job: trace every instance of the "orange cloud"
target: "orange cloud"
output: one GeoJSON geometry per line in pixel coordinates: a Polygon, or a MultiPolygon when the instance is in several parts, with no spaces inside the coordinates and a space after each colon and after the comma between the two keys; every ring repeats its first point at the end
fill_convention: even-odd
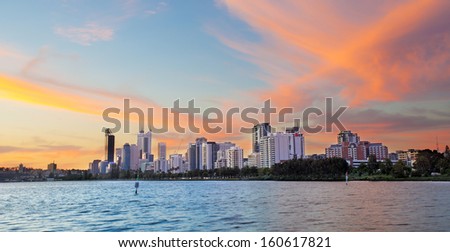
{"type": "Polygon", "coordinates": [[[54,90],[29,82],[23,80],[2,75],[0,75],[0,98],[20,101],[36,105],[42,105],[52,107],[65,109],[77,112],[92,114],[98,114],[102,107],[97,103],[86,99],[81,96],[73,95],[54,90]]]}
{"type": "Polygon", "coordinates": [[[450,57],[448,50],[428,50],[428,54],[416,55],[417,45],[423,44],[424,37],[407,37],[420,32],[426,32],[426,39],[437,39],[432,45],[428,40],[427,49],[438,46],[449,49],[450,45],[448,39],[448,18],[445,11],[450,7],[448,1],[426,0],[397,2],[393,1],[385,4],[357,2],[343,6],[336,2],[311,4],[299,1],[286,1],[280,2],[260,1],[256,4],[250,1],[241,1],[225,0],[221,2],[231,13],[244,21],[262,37],[262,42],[249,42],[244,39],[236,39],[236,35],[222,34],[216,30],[209,29],[221,42],[243,54],[247,60],[258,65],[270,76],[265,79],[275,87],[261,94],[265,96],[270,95],[281,103],[287,99],[284,91],[280,91],[279,87],[290,91],[292,99],[309,97],[313,100],[317,93],[327,96],[339,94],[351,104],[356,105],[372,101],[390,101],[404,99],[405,95],[417,92],[415,80],[420,75],[434,81],[434,71],[427,69],[424,73],[424,62],[432,62],[434,67],[441,69],[443,64],[448,71],[448,63],[442,60],[450,57]],[[413,56],[420,56],[420,61],[411,62],[413,56]]]}

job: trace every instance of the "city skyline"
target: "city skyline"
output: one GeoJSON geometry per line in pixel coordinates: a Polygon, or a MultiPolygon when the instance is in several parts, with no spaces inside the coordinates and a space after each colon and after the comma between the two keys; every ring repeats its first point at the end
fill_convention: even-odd
{"type": "MultiPolygon", "coordinates": [[[[213,107],[225,111],[232,107],[260,107],[265,100],[271,99],[276,107],[293,107],[297,112],[311,106],[322,107],[324,97],[334,97],[335,106],[350,106],[341,119],[346,127],[364,136],[364,140],[375,143],[382,142],[392,152],[409,149],[436,149],[437,139],[442,150],[450,141],[449,85],[450,81],[450,19],[447,14],[450,2],[442,0],[403,0],[378,3],[356,1],[352,3],[335,1],[314,5],[293,1],[272,2],[268,1],[218,1],[186,2],[129,0],[86,3],[73,1],[9,2],[1,3],[4,14],[0,18],[3,35],[0,41],[0,113],[6,115],[1,125],[0,166],[15,167],[22,163],[29,167],[45,167],[54,160],[59,169],[86,168],[88,163],[103,158],[105,137],[100,129],[108,125],[102,118],[102,110],[111,107],[120,107],[124,99],[129,98],[136,107],[158,109],[171,106],[177,98],[184,107],[193,98],[202,109],[213,107]]],[[[139,155],[157,154],[157,142],[167,143],[167,158],[179,148],[202,136],[217,142],[231,141],[241,147],[246,158],[252,151],[252,135],[239,133],[181,134],[171,131],[165,134],[153,134],[152,150],[140,149],[139,155]]],[[[336,142],[337,130],[306,135],[306,154],[323,153],[325,148],[336,142]]],[[[114,134],[117,148],[126,143],[135,144],[139,126],[134,122],[130,130],[136,134],[114,134]]],[[[282,129],[293,125],[271,125],[282,129]]],[[[238,120],[235,127],[243,125],[238,120]]]]}

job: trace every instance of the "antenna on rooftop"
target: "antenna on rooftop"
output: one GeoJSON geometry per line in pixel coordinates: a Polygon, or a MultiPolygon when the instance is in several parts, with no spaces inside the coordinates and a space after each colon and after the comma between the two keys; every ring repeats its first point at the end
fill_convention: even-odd
{"type": "Polygon", "coordinates": [[[439,149],[438,136],[436,136],[436,149],[439,154],[439,149]]]}

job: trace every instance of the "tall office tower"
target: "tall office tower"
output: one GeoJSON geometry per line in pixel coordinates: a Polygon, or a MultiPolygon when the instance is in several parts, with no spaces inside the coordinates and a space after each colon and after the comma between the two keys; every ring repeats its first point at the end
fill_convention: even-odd
{"type": "Polygon", "coordinates": [[[260,141],[263,137],[269,135],[267,134],[271,133],[271,127],[269,123],[261,123],[263,124],[258,124],[253,127],[252,138],[252,152],[255,153],[259,152],[260,151],[260,147],[259,145],[260,141]]]}
{"type": "Polygon", "coordinates": [[[138,149],[139,159],[144,159],[148,161],[150,161],[151,149],[152,137],[152,133],[153,132],[149,131],[146,133],[145,134],[143,130],[141,130],[138,135],[137,138],[137,145],[138,149]]]}
{"type": "Polygon", "coordinates": [[[138,147],[136,144],[131,144],[130,147],[130,169],[133,170],[137,170],[139,166],[139,159],[140,161],[138,147]]]}
{"type": "Polygon", "coordinates": [[[203,165],[204,167],[203,160],[203,143],[207,143],[207,139],[203,137],[196,139],[195,148],[195,169],[199,170],[203,170],[203,165]]]}
{"type": "Polygon", "coordinates": [[[217,158],[217,153],[219,149],[219,145],[214,142],[203,142],[202,145],[202,159],[203,169],[210,170],[214,169],[214,163],[216,162],[217,158]]]}
{"type": "Polygon", "coordinates": [[[166,143],[162,142],[159,142],[158,145],[158,159],[164,159],[165,161],[166,157],[166,143]]]}
{"type": "Polygon", "coordinates": [[[234,147],[229,148],[231,149],[226,150],[227,162],[227,167],[233,168],[237,168],[235,167],[242,169],[243,167],[243,151],[240,147],[236,146],[234,147]]]}
{"type": "Polygon", "coordinates": [[[131,164],[131,148],[129,144],[127,142],[125,145],[124,143],[122,154],[122,170],[130,170],[131,164]]]}
{"type": "Polygon", "coordinates": [[[196,144],[194,143],[190,143],[188,146],[187,152],[186,153],[187,161],[189,165],[189,170],[191,171],[196,169],[196,144]]]}
{"type": "Polygon", "coordinates": [[[349,130],[344,130],[346,131],[342,131],[338,134],[337,141],[338,139],[338,144],[342,144],[345,142],[352,143],[356,143],[357,145],[360,141],[360,138],[357,133],[353,133],[349,130]]]}
{"type": "Polygon", "coordinates": [[[114,148],[115,142],[115,136],[114,136],[109,128],[108,127],[105,131],[105,160],[109,162],[114,162],[114,152],[115,146],[114,148]]]}

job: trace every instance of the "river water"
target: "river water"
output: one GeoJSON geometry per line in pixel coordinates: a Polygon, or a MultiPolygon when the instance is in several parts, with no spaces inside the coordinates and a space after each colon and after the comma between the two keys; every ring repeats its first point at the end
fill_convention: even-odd
{"type": "Polygon", "coordinates": [[[344,182],[286,182],[264,181],[141,181],[138,195],[134,195],[134,181],[75,181],[73,182],[42,182],[0,183],[0,231],[450,231],[450,182],[350,182],[347,187],[344,182]]]}

